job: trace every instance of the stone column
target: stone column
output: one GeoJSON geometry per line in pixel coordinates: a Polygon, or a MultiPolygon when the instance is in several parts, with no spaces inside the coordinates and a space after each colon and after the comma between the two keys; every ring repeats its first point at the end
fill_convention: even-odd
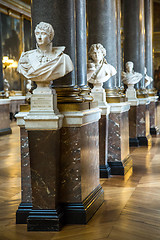
{"type": "Polygon", "coordinates": [[[21,111],[16,115],[17,123],[17,124],[20,128],[20,132],[21,152],[21,202],[16,213],[16,223],[19,224],[25,224],[27,223],[27,219],[29,215],[29,213],[32,209],[32,197],[31,182],[30,163],[29,149],[28,140],[28,133],[26,129],[25,128],[25,124],[24,117],[26,117],[29,111],[29,105],[21,105],[21,111]]]}
{"type": "MultiPolygon", "coordinates": [[[[124,0],[124,64],[129,61],[132,61],[134,64],[134,69],[136,72],[140,72],[144,76],[145,58],[145,41],[144,14],[144,0],[140,0],[130,1],[124,0]]],[[[142,89],[144,86],[144,77],[143,78],[136,86],[138,88],[142,89]]]]}
{"type": "Polygon", "coordinates": [[[92,99],[92,97],[87,94],[90,92],[90,89],[87,83],[87,52],[86,25],[86,0],[75,0],[76,18],[76,58],[77,78],[77,84],[80,88],[80,94],[84,99],[86,101],[91,101],[92,99]]]}
{"type": "Polygon", "coordinates": [[[0,91],[3,91],[4,90],[3,81],[3,71],[2,56],[2,25],[1,16],[1,12],[0,14],[0,91]]]}
{"type": "MultiPolygon", "coordinates": [[[[106,50],[106,57],[107,61],[117,69],[117,32],[116,11],[116,0],[110,0],[100,1],[94,0],[90,1],[88,0],[87,3],[87,11],[88,33],[88,49],[92,44],[97,43],[101,43],[104,47],[106,50]]],[[[117,83],[116,76],[113,76],[110,80],[103,84],[104,89],[105,88],[107,96],[107,102],[112,102],[119,101],[119,95],[117,92],[117,83]]]]}
{"type": "Polygon", "coordinates": [[[121,73],[122,69],[121,62],[122,64],[121,51],[121,0],[116,0],[117,16],[116,15],[117,23],[117,87],[120,88],[121,86],[121,73]]]}
{"type": "MultiPolygon", "coordinates": [[[[112,117],[113,113],[121,122],[121,118],[125,119],[125,122],[128,122],[128,114],[123,115],[123,107],[124,103],[120,103],[121,99],[121,96],[117,87],[120,83],[120,79],[121,71],[120,63],[117,64],[117,60],[120,61],[120,36],[120,2],[115,0],[106,0],[102,1],[92,0],[94,1],[87,0],[87,9],[88,31],[88,47],[95,43],[100,43],[106,48],[107,56],[106,56],[108,63],[112,64],[116,68],[118,72],[118,76],[113,77],[103,85],[106,91],[107,98],[106,98],[109,103],[110,110],[109,121],[109,129],[107,123],[108,122],[104,122],[104,118],[108,119],[108,115],[107,117],[102,110],[102,116],[100,120],[100,147],[101,155],[100,163],[101,177],[103,177],[103,172],[105,168],[108,164],[108,160],[113,159],[115,155],[114,151],[112,151],[111,146],[115,140],[115,136],[118,130],[119,141],[117,141],[117,148],[120,149],[120,152],[126,148],[126,144],[124,144],[124,135],[121,130],[122,126],[120,124],[116,124],[110,125],[113,121],[112,117]],[[102,138],[103,138],[108,149],[107,148],[108,155],[102,155],[102,138]],[[114,105],[120,111],[114,112],[111,101],[114,105]],[[104,136],[106,127],[109,131],[105,136],[109,135],[105,140],[104,136]],[[101,129],[103,125],[103,131],[101,129]]],[[[122,153],[122,157],[118,158],[113,164],[109,163],[111,170],[111,174],[121,175],[125,175],[132,167],[132,162],[130,158],[127,162],[128,156],[122,153]],[[115,167],[118,168],[114,171],[115,167]]],[[[126,133],[125,139],[127,139],[128,130],[127,129],[127,124],[123,126],[126,133]]],[[[128,113],[130,104],[126,103],[127,106],[125,110],[128,113]]],[[[127,153],[129,155],[129,149],[127,153]]],[[[128,137],[129,140],[129,134],[128,137]]]]}
{"type": "Polygon", "coordinates": [[[145,39],[144,16],[144,0],[138,0],[132,1],[124,0],[124,65],[128,61],[132,61],[134,64],[134,71],[142,73],[143,77],[141,81],[136,85],[137,91],[137,95],[138,99],[133,100],[135,101],[130,101],[131,107],[129,114],[130,124],[129,123],[130,131],[129,129],[130,137],[130,145],[132,146],[145,145],[150,144],[151,139],[147,129],[148,123],[149,122],[148,115],[148,97],[146,89],[145,91],[144,78],[145,56],[145,39]],[[141,117],[141,121],[138,120],[140,115],[141,117]]]}
{"type": "MultiPolygon", "coordinates": [[[[153,43],[152,45],[153,39],[153,1],[151,0],[144,0],[145,12],[145,65],[147,69],[147,75],[153,78],[153,43]]],[[[156,125],[156,109],[157,103],[156,105],[157,100],[157,96],[153,96],[157,94],[156,93],[155,89],[153,88],[154,82],[151,82],[149,86],[147,87],[150,101],[149,111],[150,119],[150,131],[151,135],[154,135],[158,133],[158,128],[156,125]]]]}

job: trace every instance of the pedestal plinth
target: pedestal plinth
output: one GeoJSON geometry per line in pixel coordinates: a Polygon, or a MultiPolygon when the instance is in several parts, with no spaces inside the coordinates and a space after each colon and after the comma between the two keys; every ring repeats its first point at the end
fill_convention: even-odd
{"type": "Polygon", "coordinates": [[[20,132],[21,152],[21,202],[16,213],[16,223],[19,224],[23,224],[27,223],[27,219],[29,215],[29,213],[32,209],[32,198],[31,183],[30,164],[29,150],[28,141],[28,133],[26,129],[25,128],[25,124],[24,117],[26,117],[28,113],[29,112],[20,112],[15,116],[17,119],[17,124],[20,128],[20,132]]]}
{"type": "Polygon", "coordinates": [[[129,153],[129,129],[128,116],[128,112],[130,108],[130,104],[126,102],[124,103],[110,103],[109,127],[108,138],[108,161],[109,165],[111,168],[111,174],[114,175],[125,175],[130,176],[132,173],[132,160],[129,153]]]}
{"type": "Polygon", "coordinates": [[[139,98],[138,112],[137,119],[137,134],[140,146],[148,146],[152,144],[152,138],[150,134],[150,125],[149,110],[149,106],[150,102],[148,98],[139,98]]]}
{"type": "Polygon", "coordinates": [[[0,136],[2,135],[11,134],[12,132],[11,128],[10,127],[10,102],[12,102],[8,99],[0,99],[0,136]]]}
{"type": "Polygon", "coordinates": [[[150,123],[150,134],[152,135],[156,135],[160,132],[159,131],[157,124],[157,103],[156,105],[158,97],[159,96],[152,96],[154,97],[149,97],[150,102],[149,107],[150,123]]]}
{"type": "Polygon", "coordinates": [[[99,152],[100,170],[100,178],[109,178],[111,173],[111,170],[108,163],[108,122],[110,110],[110,106],[108,104],[105,106],[99,106],[102,112],[101,113],[101,117],[99,121],[99,152]]]}
{"type": "Polygon", "coordinates": [[[129,145],[132,146],[139,146],[138,133],[138,110],[139,100],[137,100],[139,99],[131,100],[129,98],[128,103],[130,103],[129,118],[129,145]]]}
{"type": "Polygon", "coordinates": [[[65,222],[68,224],[86,224],[93,215],[104,201],[103,191],[101,186],[99,183],[99,121],[101,113],[101,110],[97,108],[83,111],[75,112],[63,112],[64,117],[63,126],[61,130],[61,161],[60,172],[61,178],[60,186],[61,190],[60,195],[60,200],[64,207],[65,217],[65,222]]]}
{"type": "Polygon", "coordinates": [[[31,98],[31,109],[29,113],[25,118],[25,127],[28,132],[31,175],[32,201],[33,208],[29,214],[27,221],[27,227],[28,231],[59,231],[63,224],[63,211],[60,206],[59,199],[59,175],[60,153],[60,129],[62,126],[62,122],[63,116],[59,114],[56,105],[56,95],[55,90],[52,90],[46,87],[38,87],[34,92],[31,98]]]}
{"type": "Polygon", "coordinates": [[[101,117],[99,121],[99,151],[100,169],[100,178],[109,178],[110,176],[111,169],[110,168],[107,161],[108,159],[108,117],[110,112],[110,108],[106,101],[106,93],[104,89],[102,88],[102,84],[101,82],[100,87],[94,87],[91,91],[91,95],[93,96],[95,103],[96,101],[98,102],[98,106],[101,110],[101,117]]]}

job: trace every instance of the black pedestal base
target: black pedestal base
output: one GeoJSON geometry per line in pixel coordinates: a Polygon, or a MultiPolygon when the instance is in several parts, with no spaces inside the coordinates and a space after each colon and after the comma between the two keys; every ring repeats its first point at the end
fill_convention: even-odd
{"type": "Polygon", "coordinates": [[[100,178],[110,178],[111,172],[111,167],[110,169],[109,165],[100,165],[100,178]]]}
{"type": "Polygon", "coordinates": [[[151,146],[152,144],[152,138],[150,134],[149,136],[145,137],[147,136],[143,137],[138,137],[140,147],[141,146],[151,146]]]}
{"type": "Polygon", "coordinates": [[[132,147],[133,146],[138,147],[139,146],[139,142],[138,138],[129,138],[129,146],[132,147]]]}
{"type": "Polygon", "coordinates": [[[152,128],[150,128],[150,133],[151,135],[155,135],[159,134],[159,129],[156,127],[152,128]]]}
{"type": "Polygon", "coordinates": [[[65,223],[68,224],[86,224],[92,217],[104,201],[104,192],[100,184],[83,202],[79,203],[68,203],[64,204],[65,218],[65,223]]]}
{"type": "Polygon", "coordinates": [[[11,128],[6,128],[4,129],[0,129],[0,136],[5,135],[13,133],[12,132],[11,128]]]}
{"type": "Polygon", "coordinates": [[[63,220],[64,220],[63,216],[63,211],[59,208],[56,210],[33,210],[31,211],[27,220],[27,230],[30,231],[60,231],[63,225],[63,220]]]}
{"type": "Polygon", "coordinates": [[[127,172],[128,172],[133,169],[132,168],[133,165],[131,157],[129,156],[127,159],[122,162],[109,162],[109,166],[111,167],[111,175],[121,175],[123,176],[127,174],[127,172]]]}
{"type": "Polygon", "coordinates": [[[16,224],[25,224],[27,223],[27,219],[29,215],[29,213],[32,209],[32,204],[30,203],[21,203],[19,206],[17,211],[16,212],[16,224]]]}

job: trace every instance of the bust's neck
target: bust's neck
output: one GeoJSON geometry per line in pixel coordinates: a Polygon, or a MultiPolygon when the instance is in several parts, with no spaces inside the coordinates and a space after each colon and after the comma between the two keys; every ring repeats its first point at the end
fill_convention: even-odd
{"type": "Polygon", "coordinates": [[[52,52],[52,43],[50,43],[46,45],[41,45],[39,46],[37,45],[38,50],[42,52],[45,52],[46,54],[52,52]]]}

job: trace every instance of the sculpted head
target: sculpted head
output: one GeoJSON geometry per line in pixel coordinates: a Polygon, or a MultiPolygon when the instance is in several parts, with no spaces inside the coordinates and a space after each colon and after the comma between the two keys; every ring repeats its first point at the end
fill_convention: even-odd
{"type": "Polygon", "coordinates": [[[145,76],[147,73],[147,69],[148,68],[144,67],[144,72],[145,76]]]}
{"type": "Polygon", "coordinates": [[[106,51],[104,47],[103,48],[102,44],[98,43],[99,44],[92,44],[89,51],[89,56],[95,63],[96,61],[96,63],[101,61],[106,55],[106,51]]]}
{"type": "Polygon", "coordinates": [[[54,30],[52,26],[53,25],[48,24],[50,23],[41,22],[36,26],[35,30],[35,34],[36,40],[38,45],[46,45],[50,43],[53,39],[54,35],[54,30]]]}
{"type": "Polygon", "coordinates": [[[134,66],[133,62],[129,61],[126,63],[126,72],[132,73],[133,72],[133,68],[134,66]]]}

